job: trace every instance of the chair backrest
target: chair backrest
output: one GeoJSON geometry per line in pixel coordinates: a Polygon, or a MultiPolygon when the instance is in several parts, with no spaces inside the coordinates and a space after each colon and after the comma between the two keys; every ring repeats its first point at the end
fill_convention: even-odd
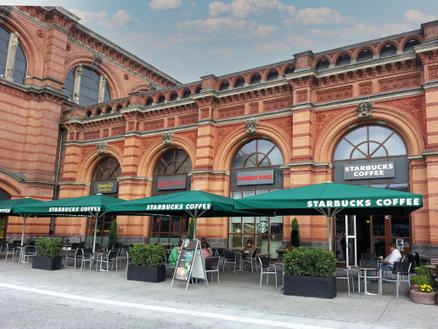
{"type": "Polygon", "coordinates": [[[225,257],[225,249],[223,248],[214,248],[213,250],[213,254],[217,256],[225,257]]]}
{"type": "Polygon", "coordinates": [[[81,248],[82,254],[85,257],[91,257],[92,255],[92,248],[81,248]]]}
{"type": "Polygon", "coordinates": [[[378,266],[378,262],[377,258],[375,254],[368,253],[364,253],[362,254],[361,255],[360,264],[361,266],[370,267],[376,267],[378,266]]]}
{"type": "Polygon", "coordinates": [[[8,250],[10,251],[15,249],[15,244],[11,242],[8,242],[6,245],[7,250],[8,250]]]}
{"type": "Polygon", "coordinates": [[[270,258],[267,256],[259,256],[258,258],[260,263],[263,269],[264,268],[269,267],[270,265],[270,258]]]}
{"type": "Polygon", "coordinates": [[[227,261],[234,261],[236,260],[236,256],[234,251],[230,250],[226,250],[225,253],[225,257],[227,261]]]}
{"type": "Polygon", "coordinates": [[[406,275],[409,273],[412,265],[412,263],[398,262],[394,262],[393,266],[392,271],[394,274],[398,273],[406,275]]]}
{"type": "Polygon", "coordinates": [[[35,253],[36,250],[34,245],[26,245],[25,248],[25,253],[35,253]]]}
{"type": "Polygon", "coordinates": [[[116,258],[118,253],[118,249],[111,249],[108,253],[108,259],[112,259],[116,258]]]}
{"type": "Polygon", "coordinates": [[[212,256],[210,257],[206,257],[205,262],[205,269],[208,270],[216,270],[218,269],[219,261],[219,256],[212,256]]]}

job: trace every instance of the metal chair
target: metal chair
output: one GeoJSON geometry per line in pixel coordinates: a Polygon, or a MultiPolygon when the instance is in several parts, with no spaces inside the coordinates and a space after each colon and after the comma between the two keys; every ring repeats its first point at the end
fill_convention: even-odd
{"type": "MultiPolygon", "coordinates": [[[[218,256],[214,256],[210,257],[207,257],[205,260],[205,271],[207,274],[216,272],[217,273],[218,285],[219,283],[219,261],[220,257],[218,256]]],[[[213,279],[213,274],[211,274],[211,282],[213,279]]]]}
{"type": "MultiPolygon", "coordinates": [[[[253,263],[255,268],[256,266],[256,261],[257,261],[256,257],[256,253],[257,249],[255,247],[251,252],[251,253],[244,254],[243,259],[243,265],[245,265],[245,263],[250,263],[251,267],[251,272],[253,272],[253,263]]],[[[257,271],[257,268],[256,269],[257,271]]]]}
{"type": "MultiPolygon", "coordinates": [[[[407,283],[410,289],[410,278],[411,274],[410,271],[413,263],[395,262],[391,272],[387,271],[383,271],[381,279],[382,282],[389,282],[394,284],[395,294],[397,299],[399,295],[399,288],[402,283],[407,283]]],[[[382,293],[382,288],[380,285],[380,293],[382,293]]]]}
{"type": "Polygon", "coordinates": [[[100,271],[110,271],[110,267],[109,267],[111,264],[111,270],[113,267],[114,262],[116,266],[116,272],[118,268],[117,265],[117,260],[116,262],[118,251],[117,249],[111,249],[106,255],[100,259],[100,271]],[[106,264],[106,269],[103,268],[103,264],[106,264]]]}
{"type": "Polygon", "coordinates": [[[269,275],[274,275],[275,277],[275,288],[277,288],[277,269],[275,265],[270,263],[270,257],[268,256],[259,256],[258,258],[260,265],[261,272],[260,273],[260,288],[262,287],[262,283],[263,275],[267,276],[266,277],[266,283],[268,286],[269,282],[269,275]]]}
{"type": "Polygon", "coordinates": [[[233,271],[234,273],[236,272],[237,258],[237,257],[234,251],[230,250],[226,250],[225,253],[225,257],[224,268],[225,270],[225,267],[229,268],[229,265],[233,265],[234,267],[233,271]]]}
{"type": "Polygon", "coordinates": [[[94,261],[94,256],[92,250],[92,248],[81,248],[82,253],[81,264],[81,270],[85,267],[85,263],[88,262],[90,263],[90,272],[94,261]]]}
{"type": "MultiPolygon", "coordinates": [[[[83,257],[83,251],[81,248],[77,247],[77,249],[68,251],[65,257],[65,267],[72,267],[75,269],[76,269],[77,263],[77,261],[82,259],[83,257]],[[69,266],[68,263],[69,260],[73,260],[73,266],[69,266]]],[[[81,260],[81,264],[82,264],[82,262],[81,260]]]]}
{"type": "Polygon", "coordinates": [[[24,249],[21,261],[23,263],[27,263],[29,262],[29,258],[37,255],[35,246],[33,245],[26,245],[24,248],[24,249]]]}
{"type": "Polygon", "coordinates": [[[11,255],[12,259],[12,261],[14,261],[16,252],[17,250],[14,243],[8,242],[6,245],[6,252],[5,261],[7,261],[8,255],[11,255]]]}
{"type": "Polygon", "coordinates": [[[350,296],[350,282],[351,280],[352,290],[354,293],[354,280],[352,270],[350,267],[345,267],[347,268],[337,268],[335,274],[336,279],[339,280],[345,280],[347,281],[348,293],[350,296]]]}

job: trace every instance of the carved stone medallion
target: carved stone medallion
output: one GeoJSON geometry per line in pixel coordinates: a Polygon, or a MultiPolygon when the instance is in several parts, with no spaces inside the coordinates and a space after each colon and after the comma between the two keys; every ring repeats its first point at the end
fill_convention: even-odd
{"type": "Polygon", "coordinates": [[[256,119],[251,119],[253,120],[248,120],[245,122],[246,134],[251,135],[257,134],[256,133],[257,125],[258,123],[256,119]]]}
{"type": "Polygon", "coordinates": [[[362,102],[357,105],[358,118],[361,120],[365,120],[371,118],[372,104],[371,102],[362,102]]]}

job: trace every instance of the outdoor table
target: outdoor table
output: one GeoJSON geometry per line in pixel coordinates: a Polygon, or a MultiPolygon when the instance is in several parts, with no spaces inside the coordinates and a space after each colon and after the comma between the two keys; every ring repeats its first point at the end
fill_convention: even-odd
{"type": "Polygon", "coordinates": [[[107,253],[107,251],[96,251],[94,254],[94,256],[96,260],[96,271],[101,271],[102,266],[102,262],[104,257],[107,253]],[[100,268],[99,266],[100,263],[100,268]]]}
{"type": "Polygon", "coordinates": [[[232,250],[236,252],[237,255],[238,253],[239,259],[239,268],[235,271],[242,272],[243,272],[243,255],[244,253],[245,247],[241,246],[243,247],[235,247],[230,250],[232,250]]]}
{"type": "Polygon", "coordinates": [[[372,295],[380,295],[381,293],[381,269],[377,267],[358,267],[358,293],[361,294],[361,288],[360,279],[363,278],[364,282],[364,290],[362,294],[363,296],[372,295]],[[370,279],[377,279],[378,281],[378,293],[370,293],[367,289],[367,280],[370,279]],[[377,272],[377,274],[375,275],[368,275],[367,273],[368,271],[373,272],[377,272]]]}

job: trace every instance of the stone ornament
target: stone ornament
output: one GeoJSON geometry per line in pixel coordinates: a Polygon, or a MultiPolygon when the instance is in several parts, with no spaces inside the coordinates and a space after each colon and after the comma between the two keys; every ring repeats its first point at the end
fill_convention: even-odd
{"type": "Polygon", "coordinates": [[[246,133],[249,135],[254,135],[256,133],[257,125],[258,123],[256,119],[252,119],[254,120],[247,120],[245,123],[246,133]]]}
{"type": "Polygon", "coordinates": [[[99,142],[101,143],[96,143],[97,153],[101,154],[106,153],[106,142],[99,142]]]}
{"type": "Polygon", "coordinates": [[[163,144],[167,146],[168,146],[172,144],[173,133],[169,132],[170,133],[163,133],[162,136],[163,144]]]}
{"type": "Polygon", "coordinates": [[[367,119],[371,118],[372,104],[371,102],[362,102],[357,105],[358,118],[361,120],[367,119]]]}

